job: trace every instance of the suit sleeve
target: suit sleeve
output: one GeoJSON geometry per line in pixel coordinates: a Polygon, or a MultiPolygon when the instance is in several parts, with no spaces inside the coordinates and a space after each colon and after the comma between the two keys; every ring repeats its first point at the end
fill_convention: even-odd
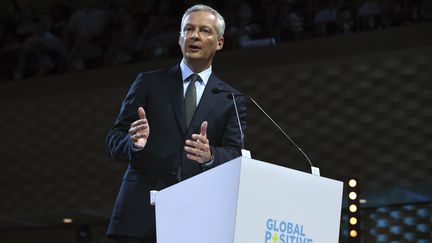
{"type": "MultiPolygon", "coordinates": [[[[227,122],[223,134],[220,146],[210,146],[211,151],[214,159],[213,163],[208,164],[203,166],[205,170],[209,169],[228,161],[241,156],[242,142],[237,118],[236,113],[234,107],[231,111],[227,122]]],[[[244,97],[241,96],[236,98],[236,102],[243,134],[247,126],[246,121],[246,110],[247,112],[246,102],[244,97]]]]}
{"type": "Polygon", "coordinates": [[[132,144],[129,133],[128,133],[131,123],[139,119],[137,109],[141,106],[145,108],[145,90],[143,79],[143,75],[141,72],[131,86],[127,95],[123,101],[121,107],[120,112],[117,117],[114,126],[109,130],[106,141],[107,149],[110,157],[117,161],[131,161],[133,156],[132,144]]]}

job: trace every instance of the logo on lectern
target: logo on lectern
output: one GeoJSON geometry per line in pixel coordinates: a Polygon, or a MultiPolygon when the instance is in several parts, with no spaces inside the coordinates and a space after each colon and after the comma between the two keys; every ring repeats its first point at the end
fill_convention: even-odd
{"type": "Polygon", "coordinates": [[[304,225],[292,222],[286,221],[280,221],[275,219],[269,218],[266,222],[265,243],[313,243],[313,239],[308,238],[304,230],[304,225]]]}

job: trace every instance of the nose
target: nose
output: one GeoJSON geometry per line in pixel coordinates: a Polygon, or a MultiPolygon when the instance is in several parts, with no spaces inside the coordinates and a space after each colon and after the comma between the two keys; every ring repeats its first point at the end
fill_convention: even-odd
{"type": "Polygon", "coordinates": [[[191,34],[190,38],[193,39],[198,39],[199,37],[199,31],[198,30],[194,30],[191,34]]]}

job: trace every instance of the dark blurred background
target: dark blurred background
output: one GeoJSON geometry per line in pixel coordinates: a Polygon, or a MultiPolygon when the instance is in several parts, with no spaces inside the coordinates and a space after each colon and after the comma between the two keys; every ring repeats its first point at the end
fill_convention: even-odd
{"type": "MultiPolygon", "coordinates": [[[[200,1],[218,9],[227,20],[224,50],[217,55],[213,67],[217,74],[244,93],[256,99],[309,156],[325,177],[346,181],[356,177],[360,189],[361,235],[362,242],[432,242],[432,22],[432,1],[426,0],[309,0],[261,1],[229,0],[223,1],[200,1]]],[[[2,0],[0,7],[0,243],[35,242],[112,242],[104,234],[125,165],[113,161],[106,155],[105,136],[113,122],[128,88],[138,72],[172,66],[180,61],[181,55],[177,42],[181,15],[194,1],[101,1],[68,0],[58,1],[2,0]]],[[[309,171],[307,161],[267,120],[253,105],[249,104],[246,144],[253,158],[304,171],[309,171]]],[[[349,242],[347,198],[344,194],[340,242],[349,242]]]]}

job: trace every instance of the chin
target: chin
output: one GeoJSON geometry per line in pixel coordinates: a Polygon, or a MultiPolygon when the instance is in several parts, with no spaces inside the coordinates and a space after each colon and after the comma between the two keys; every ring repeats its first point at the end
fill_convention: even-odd
{"type": "Polygon", "coordinates": [[[191,53],[187,53],[185,57],[187,59],[190,61],[195,61],[204,60],[207,58],[205,58],[201,55],[195,53],[189,54],[191,53]]]}
{"type": "Polygon", "coordinates": [[[185,54],[189,57],[200,58],[202,58],[202,53],[200,52],[188,52],[185,54]]]}

